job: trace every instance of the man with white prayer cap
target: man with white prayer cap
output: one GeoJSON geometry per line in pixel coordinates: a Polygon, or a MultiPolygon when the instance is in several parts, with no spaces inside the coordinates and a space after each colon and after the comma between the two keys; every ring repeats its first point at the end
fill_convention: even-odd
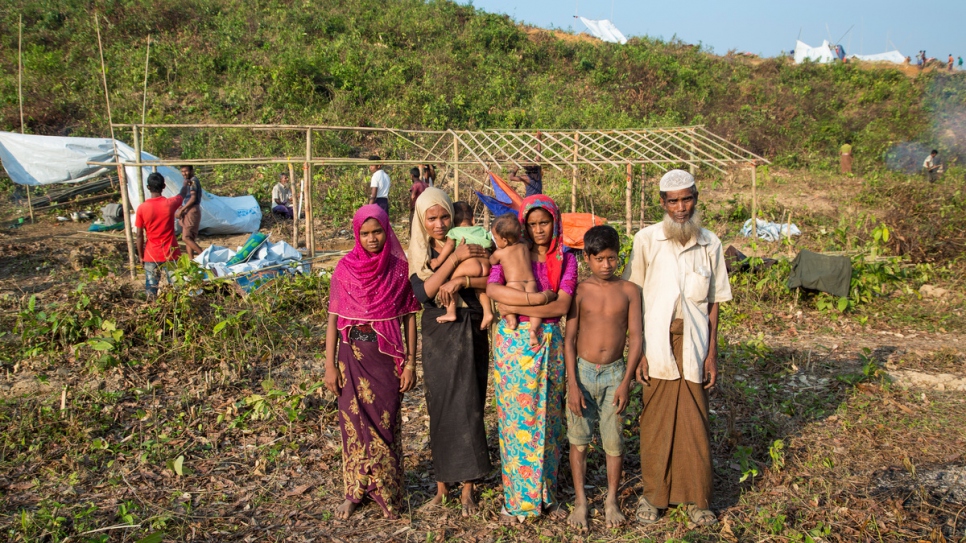
{"type": "Polygon", "coordinates": [[[642,229],[635,236],[624,278],[642,287],[645,351],[637,370],[637,378],[644,386],[643,408],[640,423],[643,492],[636,515],[641,523],[656,522],[661,510],[677,504],[685,504],[692,522],[699,525],[710,525],[718,522],[710,507],[712,488],[712,468],[708,406],[708,393],[717,380],[717,342],[718,304],[732,299],[721,242],[715,234],[702,228],[697,208],[698,192],[693,176],[684,170],[671,170],[660,179],[660,200],[665,213],[663,222],[642,229]]]}

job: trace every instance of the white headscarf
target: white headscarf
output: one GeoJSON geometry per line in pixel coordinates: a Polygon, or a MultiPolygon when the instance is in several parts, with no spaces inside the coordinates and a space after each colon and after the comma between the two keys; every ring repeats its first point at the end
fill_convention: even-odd
{"type": "Polygon", "coordinates": [[[424,281],[434,274],[428,265],[431,259],[430,248],[430,237],[425,225],[425,215],[428,210],[437,205],[443,207],[453,217],[453,208],[451,200],[445,192],[435,187],[427,187],[415,202],[415,211],[412,224],[409,248],[407,252],[409,264],[409,276],[415,275],[420,279],[424,281]]]}

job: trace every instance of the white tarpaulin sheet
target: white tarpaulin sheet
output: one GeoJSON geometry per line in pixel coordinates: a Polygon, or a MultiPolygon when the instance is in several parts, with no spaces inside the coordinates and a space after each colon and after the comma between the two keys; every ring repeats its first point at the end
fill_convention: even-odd
{"type": "Polygon", "coordinates": [[[807,60],[818,63],[829,63],[834,61],[836,57],[832,50],[828,41],[824,40],[821,46],[816,47],[812,47],[799,40],[796,43],[794,54],[794,60],[797,65],[807,60]]]}
{"type": "Polygon", "coordinates": [[[890,62],[898,64],[904,64],[906,59],[898,50],[891,51],[877,54],[865,55],[851,55],[852,58],[855,58],[861,61],[878,62],[890,62]]]}
{"type": "Polygon", "coordinates": [[[592,20],[582,17],[578,17],[588,29],[591,34],[602,41],[613,43],[626,44],[628,39],[621,33],[611,21],[607,20],[592,20]]]}
{"type": "MultiPolygon", "coordinates": [[[[15,183],[34,186],[64,183],[76,183],[108,172],[114,168],[87,165],[88,161],[105,162],[114,161],[114,147],[110,139],[43,136],[0,132],[0,158],[7,173],[15,183]]],[[[259,228],[261,220],[261,209],[253,196],[223,197],[204,191],[201,200],[202,214],[200,230],[207,234],[231,234],[256,232],[259,228]]],[[[178,169],[166,166],[160,166],[156,169],[166,178],[166,187],[162,195],[169,197],[179,193],[183,185],[183,179],[178,169]]],[[[136,211],[139,199],[136,183],[137,167],[127,166],[124,171],[128,181],[129,200],[136,211]]],[[[133,148],[121,142],[117,142],[117,150],[121,161],[134,161],[136,156],[133,148]]],[[[143,167],[144,195],[150,195],[145,182],[152,168],[143,167]]],[[[142,151],[141,160],[158,160],[154,155],[142,151]]]]}

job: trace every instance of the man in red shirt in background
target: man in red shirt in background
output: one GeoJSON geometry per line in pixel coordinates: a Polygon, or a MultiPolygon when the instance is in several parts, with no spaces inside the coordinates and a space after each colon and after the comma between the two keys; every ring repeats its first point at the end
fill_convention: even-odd
{"type": "MultiPolygon", "coordinates": [[[[144,265],[146,276],[145,283],[147,298],[150,301],[156,298],[160,281],[160,274],[164,263],[177,260],[181,254],[175,237],[174,224],[175,213],[183,204],[183,198],[180,194],[169,198],[161,196],[165,186],[164,176],[156,172],[148,175],[147,184],[151,197],[145,200],[137,209],[135,224],[137,231],[137,245],[138,253],[144,265]]],[[[165,269],[168,283],[171,284],[171,271],[165,269]]]]}

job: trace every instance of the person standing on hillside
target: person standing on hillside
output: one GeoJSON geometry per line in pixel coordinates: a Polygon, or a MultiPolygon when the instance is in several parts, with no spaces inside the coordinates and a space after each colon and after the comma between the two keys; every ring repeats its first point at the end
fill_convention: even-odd
{"type": "Polygon", "coordinates": [[[927,179],[931,184],[939,178],[941,165],[937,158],[938,156],[938,150],[933,149],[930,154],[924,161],[923,168],[926,174],[927,179]]]}
{"type": "Polygon", "coordinates": [[[389,202],[388,198],[390,187],[390,179],[387,173],[382,169],[382,165],[378,163],[382,158],[377,155],[370,155],[369,160],[376,163],[369,165],[369,171],[372,175],[370,183],[369,204],[375,204],[381,207],[389,216],[389,202]]]}
{"type": "Polygon", "coordinates": [[[409,194],[409,205],[410,213],[409,220],[411,221],[415,213],[416,201],[423,192],[428,188],[426,183],[421,178],[421,173],[419,168],[413,167],[410,171],[412,185],[409,194]]]}
{"type": "Polygon", "coordinates": [[[292,197],[292,192],[288,185],[289,178],[287,173],[282,173],[277,184],[272,188],[272,213],[284,219],[292,219],[294,215],[291,203],[292,197]]]}
{"type": "Polygon", "coordinates": [[[840,170],[843,175],[847,175],[852,174],[852,146],[851,139],[847,139],[840,149],[840,170]]]}
{"type": "Polygon", "coordinates": [[[952,54],[950,53],[948,57],[948,63],[947,61],[948,67],[948,71],[952,72],[953,70],[954,62],[954,58],[952,54]]]}
{"type": "Polygon", "coordinates": [[[542,170],[540,165],[536,164],[524,166],[524,174],[518,174],[519,169],[515,169],[508,178],[509,181],[520,182],[524,184],[525,188],[525,197],[535,196],[533,195],[543,194],[542,185],[542,170]]]}
{"type": "Polygon", "coordinates": [[[420,180],[428,187],[434,187],[436,178],[436,170],[432,164],[422,164],[418,166],[420,180]]]}
{"type": "MultiPolygon", "coordinates": [[[[174,218],[176,212],[183,202],[183,198],[180,194],[166,199],[161,195],[165,187],[165,180],[161,174],[155,172],[148,175],[147,184],[150,195],[137,209],[135,223],[137,230],[137,250],[145,270],[145,288],[148,301],[152,301],[157,296],[161,272],[167,262],[175,261],[179,258],[180,252],[174,230],[174,218]]],[[[165,269],[168,284],[172,283],[170,270],[165,269]]]]}
{"type": "Polygon", "coordinates": [[[961,56],[959,56],[957,60],[957,63],[960,70],[962,70],[963,64],[963,60],[961,56]]]}
{"type": "Polygon", "coordinates": [[[640,421],[641,464],[643,491],[636,515],[641,523],[657,522],[660,510],[675,504],[686,505],[691,522],[703,526],[718,522],[710,508],[713,474],[711,451],[708,392],[717,382],[717,337],[719,304],[732,299],[721,242],[715,234],[702,227],[697,207],[698,193],[693,176],[682,170],[671,170],[662,177],[659,184],[661,205],[665,212],[664,221],[643,229],[635,235],[624,278],[642,287],[645,350],[636,371],[637,378],[644,386],[643,406],[640,421]]]}
{"type": "Polygon", "coordinates": [[[184,181],[180,194],[184,202],[183,206],[178,210],[176,215],[182,227],[182,239],[185,244],[188,256],[192,259],[203,251],[197,241],[200,226],[201,214],[202,187],[191,165],[187,165],[180,168],[184,181]]]}

